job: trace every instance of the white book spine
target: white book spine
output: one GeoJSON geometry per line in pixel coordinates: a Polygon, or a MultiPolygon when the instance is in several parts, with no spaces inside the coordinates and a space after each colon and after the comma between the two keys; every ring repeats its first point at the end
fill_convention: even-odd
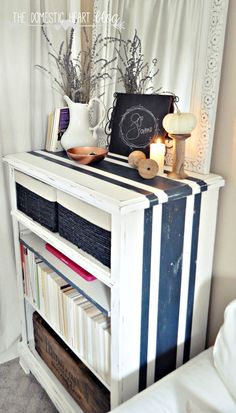
{"type": "Polygon", "coordinates": [[[80,305],[78,310],[79,322],[79,334],[81,339],[80,342],[80,352],[81,356],[85,358],[86,356],[86,346],[87,348],[86,339],[86,333],[84,323],[84,309],[91,305],[86,299],[86,302],[80,305]]]}
{"type": "Polygon", "coordinates": [[[110,325],[108,328],[104,329],[104,347],[105,353],[104,351],[105,359],[105,374],[104,378],[108,384],[109,382],[110,384],[111,376],[111,359],[110,346],[111,338],[110,329],[110,325]]]}
{"type": "Polygon", "coordinates": [[[80,305],[86,301],[86,299],[83,295],[79,294],[81,295],[74,301],[73,310],[73,334],[74,332],[73,339],[73,344],[75,349],[80,353],[80,344],[81,338],[79,335],[79,324],[78,309],[79,305],[80,305]]]}
{"type": "Polygon", "coordinates": [[[94,305],[91,310],[87,312],[87,319],[86,323],[87,327],[87,360],[90,365],[94,367],[96,363],[95,364],[94,353],[93,348],[95,344],[93,340],[93,319],[100,314],[101,314],[100,310],[98,310],[94,305]]]}
{"type": "Polygon", "coordinates": [[[105,353],[104,334],[104,330],[108,325],[108,321],[107,317],[104,316],[104,318],[101,323],[97,323],[96,330],[97,339],[98,347],[97,345],[98,351],[98,373],[103,377],[105,377],[105,353]]]}
{"type": "Polygon", "coordinates": [[[28,248],[27,255],[28,273],[29,288],[28,292],[28,296],[30,300],[34,303],[35,303],[34,292],[34,279],[33,268],[33,264],[32,257],[33,259],[33,254],[28,248]]]}
{"type": "Polygon", "coordinates": [[[42,262],[40,258],[35,257],[36,271],[36,305],[39,310],[40,308],[40,300],[39,283],[39,264],[42,262]]]}

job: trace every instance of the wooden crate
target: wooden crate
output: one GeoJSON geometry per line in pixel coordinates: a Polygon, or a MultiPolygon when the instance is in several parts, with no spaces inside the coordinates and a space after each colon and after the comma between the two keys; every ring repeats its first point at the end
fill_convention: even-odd
{"type": "Polygon", "coordinates": [[[33,316],[33,320],[35,344],[35,348],[41,357],[48,366],[85,413],[104,413],[110,411],[110,393],[85,365],[80,361],[47,324],[37,312],[34,312],[33,316]]]}

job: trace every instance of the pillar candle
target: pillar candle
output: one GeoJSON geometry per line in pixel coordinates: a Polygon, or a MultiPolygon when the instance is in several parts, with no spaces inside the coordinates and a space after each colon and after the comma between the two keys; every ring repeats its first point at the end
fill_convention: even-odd
{"type": "Polygon", "coordinates": [[[157,143],[152,143],[150,146],[150,159],[152,159],[156,161],[158,163],[159,167],[159,173],[163,173],[164,171],[164,162],[165,148],[165,144],[164,144],[160,142],[155,142],[157,143]]]}

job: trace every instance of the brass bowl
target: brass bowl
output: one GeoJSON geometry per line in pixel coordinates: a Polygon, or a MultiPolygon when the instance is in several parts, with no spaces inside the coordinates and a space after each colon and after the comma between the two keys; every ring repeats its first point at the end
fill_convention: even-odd
{"type": "Polygon", "coordinates": [[[82,164],[86,165],[98,162],[104,159],[108,152],[108,149],[104,148],[94,147],[93,146],[81,147],[77,146],[79,147],[70,148],[67,152],[68,157],[73,160],[82,164]]]}

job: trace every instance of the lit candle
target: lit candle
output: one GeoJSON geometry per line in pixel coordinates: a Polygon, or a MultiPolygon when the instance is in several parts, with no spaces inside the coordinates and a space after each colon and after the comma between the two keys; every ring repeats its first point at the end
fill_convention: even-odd
{"type": "Polygon", "coordinates": [[[163,173],[164,171],[164,162],[165,148],[165,144],[164,144],[160,142],[158,142],[150,144],[150,159],[151,159],[155,160],[158,164],[159,168],[159,173],[163,173]]]}

